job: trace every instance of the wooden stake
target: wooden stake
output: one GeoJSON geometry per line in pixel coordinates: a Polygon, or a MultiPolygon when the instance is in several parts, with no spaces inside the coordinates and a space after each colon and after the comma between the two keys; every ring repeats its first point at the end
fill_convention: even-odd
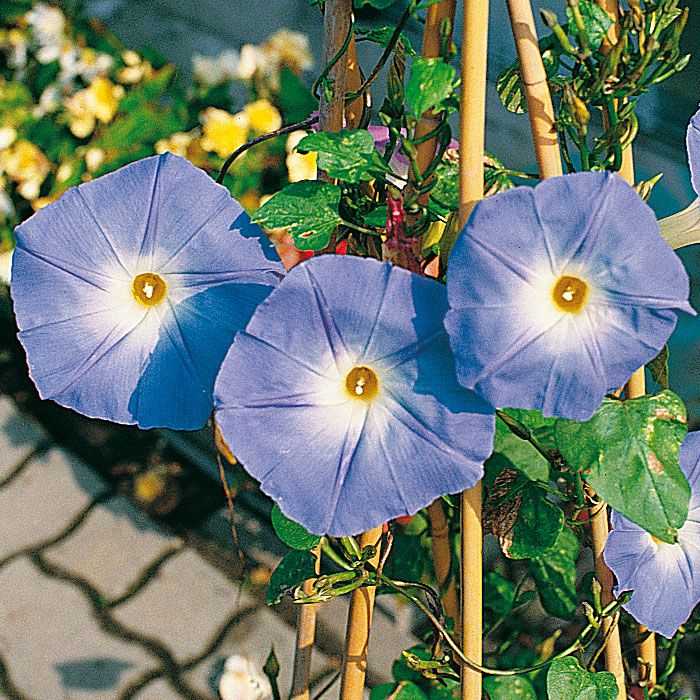
{"type": "MultiPolygon", "coordinates": [[[[340,700],[362,700],[367,666],[368,648],[376,588],[371,587],[356,589],[351,595],[346,632],[346,641],[341,676],[340,700]]],[[[371,545],[376,547],[376,554],[370,561],[373,566],[377,566],[380,559],[380,549],[379,544],[382,534],[382,526],[363,533],[360,539],[360,549],[371,545]]]]}
{"type": "Polygon", "coordinates": [[[542,179],[563,174],[557,134],[554,124],[554,111],[545,70],[540,52],[530,0],[508,0],[508,4],[513,34],[521,68],[521,77],[527,104],[539,173],[542,179]]]}
{"type": "MultiPolygon", "coordinates": [[[[299,609],[291,694],[291,700],[308,700],[312,655],[315,638],[317,609],[315,604],[302,604],[299,609]]],[[[334,87],[332,99],[328,102],[323,96],[320,105],[319,130],[337,132],[343,128],[345,104],[344,96],[348,88],[348,72],[352,60],[359,76],[354,40],[346,53],[333,67],[330,72],[334,87]],[[354,52],[350,51],[351,46],[354,52]]],[[[326,0],[324,15],[323,60],[325,65],[332,61],[344,44],[351,26],[352,8],[352,0],[326,0]]],[[[320,551],[316,550],[316,574],[319,574],[320,558],[320,551]]],[[[307,581],[303,586],[304,592],[310,592],[311,581],[307,581]]],[[[324,178],[326,174],[319,171],[319,178],[324,178]]]]}
{"type": "MultiPolygon", "coordinates": [[[[347,86],[348,92],[357,92],[360,88],[362,84],[362,78],[359,65],[357,51],[357,47],[354,36],[353,36],[348,47],[346,64],[347,66],[347,86]]],[[[363,97],[359,97],[345,104],[345,115],[346,127],[349,129],[357,129],[361,121],[364,108],[364,101],[363,97]]]]}
{"type": "MultiPolygon", "coordinates": [[[[290,700],[310,700],[309,687],[312,655],[315,637],[317,610],[316,604],[301,604],[298,611],[297,632],[292,683],[290,695],[290,700]]],[[[317,547],[313,552],[316,557],[315,572],[318,576],[320,572],[320,548],[317,547]]],[[[303,591],[307,594],[311,593],[312,580],[308,580],[303,585],[303,591]]]]}
{"type": "Polygon", "coordinates": [[[458,614],[457,593],[454,580],[449,579],[452,561],[452,552],[449,534],[449,525],[439,498],[427,508],[430,524],[432,554],[437,583],[439,587],[444,613],[454,621],[455,625],[459,623],[458,614]]]}
{"type": "MultiPolygon", "coordinates": [[[[474,206],[483,197],[484,185],[483,157],[485,144],[485,122],[489,1],[485,0],[463,0],[463,12],[461,74],[462,85],[460,105],[460,201],[459,220],[460,228],[465,225],[474,206]]],[[[483,646],[482,633],[482,565],[481,481],[461,494],[460,522],[461,528],[461,591],[460,630],[462,650],[466,656],[476,663],[481,663],[483,646]]],[[[482,676],[463,665],[461,672],[461,700],[482,700],[482,676]]]]}

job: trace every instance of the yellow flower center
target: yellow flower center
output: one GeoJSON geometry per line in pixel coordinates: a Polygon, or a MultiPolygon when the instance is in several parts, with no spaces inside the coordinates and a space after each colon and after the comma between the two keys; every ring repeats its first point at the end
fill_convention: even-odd
{"type": "Polygon", "coordinates": [[[560,310],[569,313],[580,313],[585,305],[588,295],[589,288],[587,283],[583,280],[577,277],[562,275],[556,282],[552,289],[552,298],[556,307],[560,310]]]}
{"type": "Polygon", "coordinates": [[[165,281],[157,273],[147,272],[137,275],[134,279],[132,286],[132,292],[136,300],[140,303],[146,306],[151,307],[155,306],[162,302],[165,297],[167,289],[165,281]]]}
{"type": "Polygon", "coordinates": [[[372,401],[377,396],[379,389],[379,380],[376,373],[368,367],[364,366],[359,366],[352,369],[346,376],[345,385],[346,392],[349,397],[355,399],[359,399],[368,402],[372,401]]]}

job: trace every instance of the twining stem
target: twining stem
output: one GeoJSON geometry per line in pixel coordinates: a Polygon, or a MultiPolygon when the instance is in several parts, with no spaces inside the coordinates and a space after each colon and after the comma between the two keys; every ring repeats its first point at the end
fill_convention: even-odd
{"type": "Polygon", "coordinates": [[[457,623],[458,610],[457,593],[454,580],[450,575],[452,566],[452,551],[450,539],[449,525],[440,498],[431,504],[427,509],[430,522],[431,543],[433,560],[437,583],[442,595],[442,603],[445,614],[457,623]]]}
{"type": "MultiPolygon", "coordinates": [[[[465,225],[475,204],[483,197],[484,187],[483,159],[485,144],[485,125],[489,0],[463,0],[463,11],[461,73],[462,86],[460,100],[460,189],[459,229],[465,225]]],[[[482,544],[483,536],[481,518],[482,486],[479,481],[474,487],[463,492],[460,499],[461,551],[460,627],[461,645],[464,655],[481,665],[483,648],[482,629],[482,544]]],[[[461,670],[461,700],[482,700],[482,674],[463,662],[461,670]]]]}
{"type": "MultiPolygon", "coordinates": [[[[373,612],[376,587],[372,586],[355,589],[351,595],[346,632],[346,637],[341,677],[340,700],[362,700],[367,666],[368,646],[373,612]]],[[[380,545],[382,534],[382,528],[378,527],[363,533],[360,539],[360,549],[370,546],[375,547],[375,555],[368,561],[373,567],[377,568],[381,556],[380,545]]]]}
{"type": "MultiPolygon", "coordinates": [[[[443,46],[451,47],[456,11],[456,0],[441,0],[427,8],[423,34],[421,54],[426,58],[437,58],[443,56],[443,46]]],[[[437,136],[423,139],[429,134],[433,132],[437,133],[436,129],[442,118],[431,110],[422,115],[415,128],[414,139],[417,144],[415,158],[415,165],[421,177],[426,174],[431,165],[435,160],[438,141],[437,136]]],[[[426,206],[430,195],[430,188],[421,183],[425,191],[417,200],[422,205],[426,206]]],[[[415,256],[420,256],[421,238],[417,237],[414,247],[415,256]]]]}
{"type": "Polygon", "coordinates": [[[546,73],[540,52],[530,0],[508,0],[508,5],[512,29],[521,69],[523,87],[527,103],[536,157],[541,179],[562,175],[562,166],[555,121],[554,110],[546,73]]]}

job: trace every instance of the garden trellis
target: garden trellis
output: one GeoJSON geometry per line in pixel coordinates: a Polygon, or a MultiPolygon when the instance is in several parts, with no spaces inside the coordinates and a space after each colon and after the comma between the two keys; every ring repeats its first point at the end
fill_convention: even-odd
{"type": "MultiPolygon", "coordinates": [[[[259,93],[243,118],[203,104],[201,144],[221,159],[217,182],[183,157],[169,153],[143,158],[65,192],[16,228],[12,291],[20,339],[40,395],[94,417],[146,427],[199,428],[210,419],[222,454],[237,458],[274,501],[273,526],[291,550],[269,580],[268,603],[287,596],[300,606],[291,698],[308,698],[317,605],[342,594],[351,596],[339,697],[356,700],[363,696],[375,593],[392,592],[415,605],[432,625],[426,643],[405,652],[393,684],[373,689],[372,698],[516,697],[613,700],[639,688],[646,697],[668,698],[679,640],[700,629],[691,612],[700,598],[697,433],[688,434],[685,406],[668,387],[665,346],[680,313],[692,313],[688,276],[672,247],[697,242],[697,204],[660,224],[645,202],[658,178],[636,183],[632,155],[638,97],[688,64],[678,45],[688,14],[675,0],[565,1],[566,24],[550,11],[541,12],[551,34],[538,41],[530,0],[507,0],[518,59],[497,81],[504,106],[529,116],[538,174],[513,171],[485,150],[489,0],[462,0],[461,76],[453,65],[456,0],[407,0],[398,24],[368,30],[356,26],[351,0],[324,0],[323,67],[314,85],[320,112],[286,125],[259,93]],[[240,158],[278,137],[303,130],[294,147],[298,154],[316,153],[317,175],[288,183],[249,215],[230,194],[240,158]],[[559,646],[556,634],[529,648],[514,637],[501,640],[510,656],[484,647],[484,638],[513,623],[512,613],[530,601],[535,590],[547,615],[579,623],[559,646]],[[497,535],[504,556],[527,567],[517,586],[495,571],[482,575],[482,531],[497,535]],[[365,75],[357,61],[359,41],[376,42],[383,56],[365,75]],[[582,544],[593,550],[593,573],[576,587],[576,563],[582,544]],[[417,55],[403,31],[409,22],[423,23],[422,55],[417,55]],[[375,106],[369,92],[382,69],[387,71],[387,97],[375,106]],[[265,232],[294,244],[284,267],[265,232]],[[459,143],[453,141],[448,118],[459,111],[459,143]],[[646,395],[645,366],[661,391],[646,395]],[[662,635],[664,668],[658,668],[656,633],[662,635]],[[406,518],[422,518],[427,528],[413,531],[406,518]],[[660,596],[647,571],[668,588],[660,596]]],[[[86,139],[114,114],[75,106],[101,88],[116,111],[124,91],[102,76],[68,101],[73,136],[86,139]]],[[[700,138],[696,114],[687,132],[690,165],[696,189],[700,138]]],[[[355,0],[382,11],[390,0],[355,0]]],[[[278,695],[274,658],[265,668],[278,695]]]]}

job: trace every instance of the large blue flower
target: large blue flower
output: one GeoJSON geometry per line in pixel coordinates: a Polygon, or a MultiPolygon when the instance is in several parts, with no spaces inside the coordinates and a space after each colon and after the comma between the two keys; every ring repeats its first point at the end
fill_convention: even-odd
{"type": "Polygon", "coordinates": [[[296,266],[255,313],[245,332],[238,334],[222,366],[215,388],[217,421],[231,450],[286,514],[315,533],[345,536],[372,528],[392,518],[412,514],[443,494],[458,492],[475,484],[482,474],[482,464],[491,452],[494,429],[493,409],[473,393],[458,386],[447,338],[442,323],[447,306],[445,286],[386,263],[353,257],[324,255],[296,266]]]}
{"type": "Polygon", "coordinates": [[[458,379],[496,406],[543,410],[544,415],[587,420],[607,393],[626,383],[633,371],[656,356],[675,327],[678,309],[694,313],[688,303],[689,281],[682,264],[661,236],[653,212],[619,176],[601,172],[577,174],[548,179],[534,188],[521,187],[489,197],[478,204],[450,254],[447,283],[450,306],[445,322],[456,357],[458,379]]]}
{"type": "Polygon", "coordinates": [[[13,259],[12,292],[21,341],[27,352],[30,373],[41,395],[87,415],[146,427],[163,426],[185,429],[201,428],[211,411],[214,379],[236,331],[244,328],[257,305],[268,294],[283,269],[271,245],[228,192],[183,158],[167,154],[135,162],[117,171],[67,191],[58,201],[39,211],[16,230],[17,247],[13,259]]]}
{"type": "Polygon", "coordinates": [[[649,533],[614,511],[612,515],[612,530],[609,534],[604,553],[605,562],[617,577],[616,595],[623,591],[634,591],[625,608],[636,620],[651,630],[670,638],[687,619],[700,599],[700,431],[687,434],[678,459],[691,487],[691,495],[688,518],[678,533],[678,543],[670,544],[655,540],[649,533]]]}

